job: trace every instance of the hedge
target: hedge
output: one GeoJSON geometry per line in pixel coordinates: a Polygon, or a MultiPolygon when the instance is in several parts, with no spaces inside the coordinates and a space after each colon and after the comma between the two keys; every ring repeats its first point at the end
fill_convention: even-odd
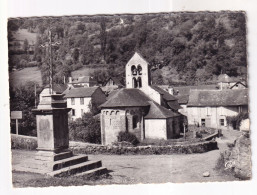
{"type": "MultiPolygon", "coordinates": [[[[170,154],[182,154],[202,153],[217,149],[218,149],[216,141],[206,141],[204,142],[197,143],[182,145],[183,144],[168,146],[139,146],[135,147],[119,146],[108,145],[106,146],[94,144],[81,143],[77,142],[71,142],[70,149],[76,154],[113,154],[120,155],[124,154],[129,155],[147,155],[170,154]]],[[[12,135],[12,149],[18,149],[35,150],[37,146],[37,138],[33,137],[17,135],[12,135]]]]}
{"type": "Polygon", "coordinates": [[[11,137],[11,148],[14,149],[19,149],[32,150],[36,150],[37,146],[37,137],[28,136],[12,134],[11,137]]]}

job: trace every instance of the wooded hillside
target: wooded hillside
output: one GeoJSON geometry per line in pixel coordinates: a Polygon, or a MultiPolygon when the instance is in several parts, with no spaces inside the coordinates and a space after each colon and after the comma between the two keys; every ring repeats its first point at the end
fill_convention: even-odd
{"type": "Polygon", "coordinates": [[[184,82],[192,84],[206,83],[214,80],[220,73],[226,73],[230,76],[237,76],[246,77],[247,73],[246,46],[246,22],[245,13],[241,12],[197,12],[195,13],[170,13],[135,15],[91,16],[81,16],[10,19],[8,23],[8,29],[9,49],[9,63],[10,69],[14,66],[24,67],[28,64],[37,65],[41,70],[44,83],[47,82],[48,56],[45,48],[39,47],[40,45],[49,41],[48,34],[48,29],[51,25],[53,42],[60,41],[61,44],[53,47],[53,59],[55,74],[55,82],[63,83],[63,76],[70,76],[71,72],[85,66],[98,66],[98,70],[93,74],[100,83],[110,75],[115,75],[124,76],[124,66],[136,50],[145,57],[151,65],[152,69],[153,81],[156,84],[171,84],[175,82],[184,82]],[[32,53],[27,52],[28,43],[24,40],[24,46],[19,49],[24,51],[17,55],[17,51],[13,50],[13,44],[16,38],[12,35],[19,29],[26,29],[37,34],[32,53]],[[107,73],[99,69],[99,63],[103,66],[107,66],[107,73]]]}

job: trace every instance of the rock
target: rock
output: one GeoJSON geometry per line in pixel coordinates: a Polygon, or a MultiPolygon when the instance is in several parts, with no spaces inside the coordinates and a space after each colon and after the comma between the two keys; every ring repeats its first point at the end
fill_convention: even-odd
{"type": "Polygon", "coordinates": [[[210,175],[211,174],[207,171],[203,173],[203,177],[209,177],[210,175]]]}

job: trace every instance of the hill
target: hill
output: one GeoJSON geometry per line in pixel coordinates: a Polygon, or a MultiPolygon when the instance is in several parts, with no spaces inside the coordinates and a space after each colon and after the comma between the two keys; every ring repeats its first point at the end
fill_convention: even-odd
{"type": "MultiPolygon", "coordinates": [[[[34,50],[33,59],[29,59],[37,62],[42,72],[43,83],[47,81],[48,56],[45,48],[38,47],[49,40],[48,33],[49,26],[51,26],[52,36],[52,41],[61,43],[60,45],[53,47],[52,51],[55,74],[55,82],[62,82],[64,76],[69,77],[72,71],[79,69],[84,65],[100,64],[105,65],[114,64],[115,66],[108,74],[117,72],[121,75],[124,74],[124,66],[136,50],[147,59],[150,64],[153,74],[155,84],[171,84],[173,80],[185,82],[188,84],[194,84],[198,83],[203,84],[215,78],[220,74],[226,73],[230,76],[236,76],[246,77],[247,73],[246,69],[247,65],[246,54],[246,21],[244,12],[210,12],[178,13],[145,14],[141,15],[78,16],[43,18],[29,18],[17,19],[13,18],[8,21],[8,30],[9,34],[14,34],[19,29],[26,29],[30,32],[36,32],[37,36],[34,50]],[[163,76],[162,67],[167,67],[163,76]]],[[[10,54],[10,67],[15,65],[10,54]]]]}

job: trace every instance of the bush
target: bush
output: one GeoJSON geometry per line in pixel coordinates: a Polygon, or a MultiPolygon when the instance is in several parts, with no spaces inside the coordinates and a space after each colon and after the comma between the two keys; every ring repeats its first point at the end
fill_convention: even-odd
{"type": "Polygon", "coordinates": [[[127,132],[119,132],[118,136],[117,139],[118,137],[118,142],[120,142],[125,141],[130,143],[134,145],[137,145],[139,142],[137,138],[134,134],[127,132]]]}
{"type": "Polygon", "coordinates": [[[37,137],[25,136],[20,135],[16,135],[12,134],[11,137],[11,148],[14,149],[19,149],[32,150],[36,150],[37,146],[37,137]]]}
{"type": "Polygon", "coordinates": [[[227,124],[233,127],[233,129],[239,129],[241,124],[241,121],[245,119],[249,118],[248,113],[239,113],[238,115],[234,116],[227,116],[226,118],[227,124]]]}
{"type": "Polygon", "coordinates": [[[94,117],[93,114],[89,113],[85,113],[82,118],[77,119],[74,121],[69,120],[69,134],[70,140],[81,141],[83,142],[96,143],[98,144],[101,143],[101,135],[100,122],[99,118],[94,117]]]}

